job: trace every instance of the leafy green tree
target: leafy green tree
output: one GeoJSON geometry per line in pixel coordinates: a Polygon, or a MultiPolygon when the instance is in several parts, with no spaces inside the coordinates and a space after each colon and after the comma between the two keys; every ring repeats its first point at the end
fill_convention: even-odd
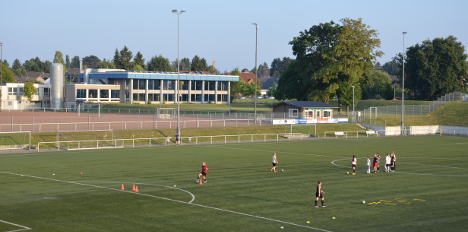
{"type": "Polygon", "coordinates": [[[397,70],[399,70],[398,66],[397,66],[398,64],[393,61],[389,61],[387,62],[382,66],[382,70],[389,74],[389,75],[393,75],[397,74],[397,70]]]}
{"type": "Polygon", "coordinates": [[[274,77],[281,76],[282,73],[287,69],[289,65],[289,64],[294,60],[288,57],[283,57],[283,59],[280,58],[276,58],[272,61],[270,71],[270,76],[274,76],[274,77]],[[275,71],[279,73],[279,75],[275,76],[275,71]]]}
{"type": "Polygon", "coordinates": [[[67,69],[70,69],[70,65],[71,65],[69,57],[69,55],[66,55],[66,57],[65,61],[67,69]]]}
{"type": "Polygon", "coordinates": [[[133,68],[133,61],[132,63],[133,56],[131,51],[125,46],[124,47],[119,53],[118,49],[116,49],[114,56],[114,60],[113,60],[116,67],[117,68],[122,69],[129,70],[133,68]]]}
{"type": "Polygon", "coordinates": [[[191,65],[191,71],[206,71],[208,70],[208,66],[206,61],[205,58],[201,58],[196,55],[195,56],[192,60],[191,65]]]}
{"type": "MultiPolygon", "coordinates": [[[[231,102],[237,97],[241,94],[242,90],[242,83],[238,80],[239,81],[234,81],[230,82],[230,92],[231,102]]],[[[238,68],[236,67],[231,71],[230,75],[237,76],[239,77],[240,76],[240,72],[238,68]]]]}
{"type": "MultiPolygon", "coordinates": [[[[191,60],[188,58],[182,58],[180,62],[179,67],[180,71],[190,71],[191,69],[191,60]]],[[[177,60],[176,58],[173,62],[172,60],[172,65],[174,68],[174,70],[177,70],[177,60]]]]}
{"type": "Polygon", "coordinates": [[[269,96],[274,96],[277,88],[278,86],[279,85],[275,82],[273,82],[271,86],[268,89],[266,94],[269,96]]]}
{"type": "Polygon", "coordinates": [[[363,99],[382,99],[391,100],[393,97],[393,86],[391,80],[389,76],[386,72],[379,70],[373,70],[372,74],[369,77],[369,81],[365,84],[361,84],[362,88],[365,93],[365,97],[363,93],[363,99]]]}
{"type": "MultiPolygon", "coordinates": [[[[53,63],[61,63],[63,66],[64,72],[68,72],[68,71],[67,67],[63,58],[63,54],[59,51],[56,51],[55,54],[53,61],[53,63]]],[[[45,70],[45,69],[46,68],[42,69],[45,70]]]]}
{"type": "Polygon", "coordinates": [[[105,69],[114,69],[116,68],[114,62],[113,64],[112,60],[109,61],[104,58],[103,61],[98,63],[98,68],[105,69]]]}
{"type": "MultiPolygon", "coordinates": [[[[445,38],[436,38],[431,41],[427,40],[410,47],[406,50],[405,69],[405,88],[409,89],[409,93],[411,94],[413,99],[424,100],[434,100],[438,97],[445,94],[456,91],[466,92],[464,85],[464,77],[468,70],[468,66],[466,61],[468,56],[465,52],[465,46],[458,42],[456,37],[452,36],[445,38]]],[[[401,66],[401,53],[393,58],[398,64],[399,68],[398,73],[398,77],[401,84],[401,66]]]]}
{"type": "Polygon", "coordinates": [[[144,59],[142,54],[139,51],[135,56],[133,62],[135,66],[135,69],[137,71],[144,71],[146,67],[145,64],[145,59],[144,59]],[[138,69],[136,66],[139,66],[138,69]],[[142,69],[144,70],[141,70],[142,69]]]}
{"type": "Polygon", "coordinates": [[[82,63],[83,63],[83,67],[90,68],[98,68],[101,61],[97,56],[91,55],[90,56],[84,57],[82,63]]]}
{"type": "Polygon", "coordinates": [[[80,66],[80,60],[79,56],[74,56],[71,61],[70,66],[70,68],[79,68],[80,66]]]}
{"type": "Polygon", "coordinates": [[[359,83],[362,82],[366,75],[370,75],[373,68],[376,57],[380,56],[384,53],[374,50],[380,46],[380,41],[377,37],[378,33],[362,22],[362,19],[354,20],[346,18],[341,20],[342,25],[336,24],[332,21],[328,23],[316,25],[302,32],[289,43],[293,46],[293,53],[296,57],[296,62],[291,63],[288,68],[281,76],[277,92],[274,98],[294,98],[300,100],[312,100],[328,102],[330,98],[338,95],[339,105],[344,104],[348,106],[352,103],[352,86],[355,86],[355,95],[360,96],[360,92],[359,83]]]}
{"type": "Polygon", "coordinates": [[[1,78],[0,83],[15,83],[16,81],[14,77],[14,73],[11,70],[8,65],[3,62],[1,66],[1,78]]]}
{"type": "Polygon", "coordinates": [[[15,75],[27,75],[27,71],[26,70],[18,59],[15,59],[12,66],[12,69],[15,75]]]}
{"type": "Polygon", "coordinates": [[[25,82],[23,90],[24,94],[28,99],[30,102],[32,99],[32,95],[37,94],[38,92],[37,88],[35,87],[33,82],[25,82]]]}
{"type": "Polygon", "coordinates": [[[169,72],[173,72],[175,71],[173,66],[170,63],[169,59],[164,57],[161,55],[157,56],[153,56],[147,64],[148,71],[154,71],[169,72]]]}

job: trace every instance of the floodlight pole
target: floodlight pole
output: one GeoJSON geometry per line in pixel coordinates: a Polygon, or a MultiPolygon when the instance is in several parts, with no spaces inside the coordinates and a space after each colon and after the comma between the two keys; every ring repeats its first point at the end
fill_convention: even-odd
{"type": "Polygon", "coordinates": [[[405,36],[407,33],[408,32],[403,32],[403,44],[402,63],[402,102],[401,121],[401,133],[402,135],[405,134],[404,119],[405,111],[404,104],[404,100],[405,96],[404,95],[405,89],[404,85],[405,75],[404,69],[405,57],[405,36]]]}
{"type": "Polygon", "coordinates": [[[254,26],[255,24],[256,30],[256,41],[255,58],[255,77],[254,82],[255,80],[254,98],[254,124],[258,123],[257,122],[257,75],[257,69],[258,51],[258,29],[259,27],[257,23],[253,23],[254,26]]]}
{"type": "Polygon", "coordinates": [[[178,12],[177,10],[174,10],[171,12],[177,15],[178,29],[178,47],[177,66],[177,70],[178,76],[176,96],[177,102],[177,122],[176,135],[178,135],[179,137],[179,142],[180,140],[180,95],[180,22],[180,17],[179,16],[186,11],[182,10],[178,12]]]}

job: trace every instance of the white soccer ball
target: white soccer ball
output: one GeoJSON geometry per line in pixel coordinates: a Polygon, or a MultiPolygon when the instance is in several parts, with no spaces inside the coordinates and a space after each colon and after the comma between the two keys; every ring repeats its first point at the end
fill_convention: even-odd
{"type": "Polygon", "coordinates": [[[281,169],[281,172],[284,172],[284,169],[281,169]]]}
{"type": "Polygon", "coordinates": [[[360,201],[363,203],[361,204],[365,204],[366,203],[365,200],[360,201]]]}

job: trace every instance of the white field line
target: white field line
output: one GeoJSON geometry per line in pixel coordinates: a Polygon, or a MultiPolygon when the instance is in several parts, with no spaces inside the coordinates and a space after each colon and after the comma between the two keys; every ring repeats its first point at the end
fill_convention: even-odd
{"type": "Polygon", "coordinates": [[[13,232],[20,231],[31,230],[31,228],[24,226],[9,222],[2,220],[0,220],[0,222],[7,224],[8,224],[22,228],[22,229],[7,231],[5,232],[13,232]]]}
{"type": "MultiPolygon", "coordinates": [[[[64,183],[75,184],[89,187],[93,187],[103,189],[135,194],[142,196],[145,196],[180,203],[197,206],[209,209],[212,209],[225,212],[251,217],[265,220],[277,222],[289,225],[306,228],[315,230],[320,231],[331,232],[331,231],[319,228],[312,227],[298,224],[269,218],[264,217],[255,215],[228,210],[214,207],[197,204],[192,203],[195,198],[195,196],[189,192],[181,189],[180,190],[184,191],[192,195],[192,200],[188,202],[162,197],[131,191],[124,190],[112,188],[104,187],[96,185],[86,184],[78,182],[72,181],[65,181],[56,179],[40,177],[15,173],[7,172],[0,171],[0,173],[7,174],[16,175],[25,177],[38,178],[36,179],[55,181],[64,183]]],[[[174,187],[164,186],[169,188],[180,189],[174,187]]],[[[134,183],[137,184],[145,184],[143,183],[134,183]]]]}

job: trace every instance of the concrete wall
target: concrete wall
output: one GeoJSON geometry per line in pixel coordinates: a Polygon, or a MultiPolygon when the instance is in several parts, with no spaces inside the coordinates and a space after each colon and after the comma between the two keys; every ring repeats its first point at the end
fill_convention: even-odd
{"type": "MultiPolygon", "coordinates": [[[[430,126],[407,126],[406,132],[409,135],[432,135],[436,134],[449,135],[459,135],[468,136],[468,127],[450,126],[428,125],[430,126]]],[[[376,131],[381,135],[388,136],[394,136],[401,135],[401,126],[384,127],[380,126],[375,126],[361,123],[362,126],[368,129],[376,131]]]]}

